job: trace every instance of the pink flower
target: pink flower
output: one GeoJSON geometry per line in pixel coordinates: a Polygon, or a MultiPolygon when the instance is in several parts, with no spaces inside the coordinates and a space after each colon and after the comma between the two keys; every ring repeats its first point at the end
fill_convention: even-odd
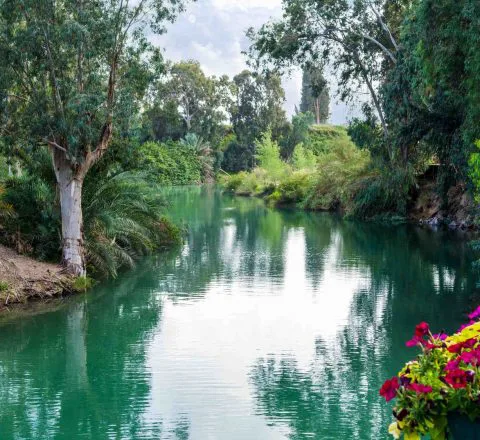
{"type": "Polygon", "coordinates": [[[409,385],[408,384],[408,389],[410,389],[414,391],[418,394],[429,393],[433,391],[432,387],[417,383],[413,383],[409,385]]]}
{"type": "Polygon", "coordinates": [[[468,315],[469,319],[472,320],[477,318],[480,317],[480,306],[478,306],[473,312],[468,315]]]}
{"type": "Polygon", "coordinates": [[[397,377],[393,377],[392,379],[388,380],[385,381],[381,388],[379,392],[380,395],[384,397],[387,402],[391,400],[396,397],[397,391],[399,388],[399,382],[397,377]]]}
{"type": "Polygon", "coordinates": [[[406,342],[406,346],[411,348],[416,346],[420,343],[421,344],[423,344],[424,340],[417,338],[415,335],[412,339],[406,342]]]}
{"type": "Polygon", "coordinates": [[[433,339],[443,341],[447,339],[448,335],[444,333],[438,333],[440,334],[436,334],[432,335],[433,339]]]}

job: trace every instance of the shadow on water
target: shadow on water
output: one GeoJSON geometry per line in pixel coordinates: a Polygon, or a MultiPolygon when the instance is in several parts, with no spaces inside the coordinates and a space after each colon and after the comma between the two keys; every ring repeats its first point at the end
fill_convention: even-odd
{"type": "Polygon", "coordinates": [[[394,227],[345,221],[332,215],[268,209],[260,200],[223,196],[214,188],[169,189],[166,194],[171,201],[171,217],[189,227],[184,247],[147,260],[115,281],[103,283],[85,295],[53,303],[50,310],[0,322],[0,439],[80,438],[155,439],[251,438],[274,439],[386,439],[385,426],[390,419],[390,409],[378,397],[378,387],[415,353],[404,346],[418,320],[428,321],[433,329],[455,330],[471,306],[475,285],[468,245],[453,234],[406,226],[394,227]],[[215,376],[224,373],[234,354],[239,374],[227,376],[235,387],[229,388],[215,376]],[[184,373],[192,389],[191,394],[180,378],[184,373]],[[208,335],[209,339],[192,339],[190,333],[208,335]],[[169,394],[165,383],[180,386],[169,394]],[[222,325],[222,331],[210,331],[207,326],[222,325]],[[201,398],[210,391],[217,402],[201,398]],[[222,411],[234,420],[230,425],[223,419],[222,411]],[[205,319],[205,305],[209,305],[209,318],[205,319]],[[157,389],[158,377],[163,388],[157,389]]]}

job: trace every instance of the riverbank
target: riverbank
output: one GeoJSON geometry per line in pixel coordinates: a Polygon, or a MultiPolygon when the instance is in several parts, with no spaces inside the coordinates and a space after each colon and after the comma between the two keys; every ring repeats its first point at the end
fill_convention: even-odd
{"type": "Polygon", "coordinates": [[[4,246],[0,245],[0,311],[5,310],[9,305],[25,303],[32,300],[47,299],[72,293],[74,290],[74,279],[63,273],[60,265],[38,261],[19,254],[13,250],[4,246]]]}

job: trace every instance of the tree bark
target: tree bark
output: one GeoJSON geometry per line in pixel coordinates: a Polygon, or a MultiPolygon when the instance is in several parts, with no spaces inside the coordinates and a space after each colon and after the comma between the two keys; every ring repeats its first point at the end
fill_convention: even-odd
{"type": "Polygon", "coordinates": [[[315,97],[314,104],[315,111],[316,123],[318,125],[320,125],[321,121],[320,120],[320,100],[318,96],[316,99],[315,97]]]}
{"type": "Polygon", "coordinates": [[[52,151],[54,166],[59,190],[61,211],[62,229],[62,263],[68,273],[77,276],[85,276],[86,274],[83,228],[82,201],[82,189],[84,177],[81,173],[76,173],[64,152],[58,150],[53,147],[52,151]]]}

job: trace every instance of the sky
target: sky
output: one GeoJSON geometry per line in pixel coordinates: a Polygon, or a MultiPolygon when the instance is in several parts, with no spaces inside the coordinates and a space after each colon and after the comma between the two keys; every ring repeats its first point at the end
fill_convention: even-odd
{"type": "MultiPolygon", "coordinates": [[[[250,27],[258,28],[271,18],[277,18],[282,15],[281,0],[199,0],[195,3],[190,3],[174,24],[168,26],[168,32],[164,35],[152,37],[153,42],[164,49],[166,58],[175,61],[190,59],[199,61],[204,71],[208,75],[220,76],[224,74],[232,77],[246,68],[246,58],[242,53],[249,44],[244,32],[250,27]]],[[[295,105],[299,105],[301,92],[301,73],[298,69],[282,80],[286,96],[285,109],[289,116],[293,114],[295,105]]],[[[341,103],[337,103],[335,97],[335,80],[331,77],[331,115],[330,122],[336,124],[343,124],[355,113],[341,103]]]]}

